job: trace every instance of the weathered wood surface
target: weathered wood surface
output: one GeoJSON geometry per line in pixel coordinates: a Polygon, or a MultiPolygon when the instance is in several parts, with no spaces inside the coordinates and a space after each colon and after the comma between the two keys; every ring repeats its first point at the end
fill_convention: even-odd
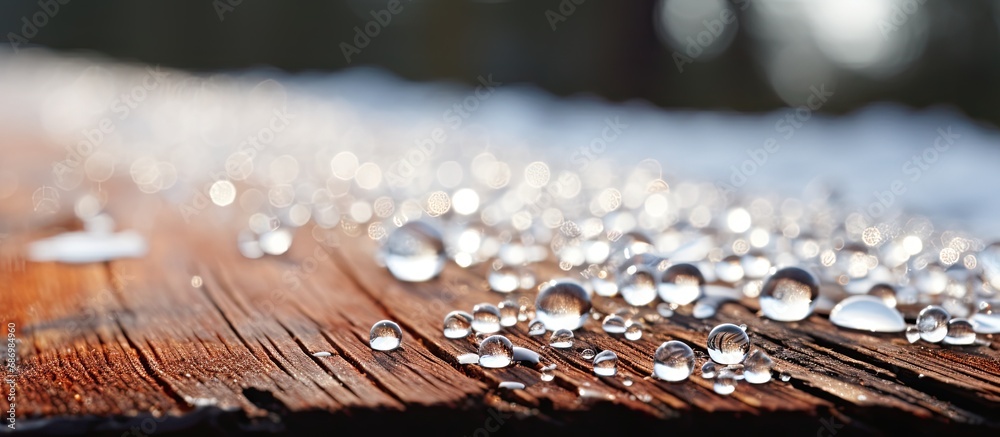
{"type": "MultiPolygon", "coordinates": [[[[715,317],[701,321],[682,310],[671,318],[651,325],[638,342],[606,335],[594,319],[578,333],[573,351],[549,349],[546,338],[527,336],[526,321],[503,331],[515,344],[541,352],[543,363],[557,364],[555,381],[540,382],[538,368],[520,365],[498,370],[458,364],[455,356],[476,350],[474,339],[448,340],[440,330],[446,312],[508,297],[487,290],[482,267],[465,270],[450,264],[435,281],[417,284],[399,283],[374,261],[374,243],[365,236],[350,237],[339,229],[321,244],[304,227],[288,255],[249,260],[237,253],[234,229],[222,228],[206,214],[186,224],[175,209],[150,196],[125,191],[114,194],[108,208],[122,227],[137,229],[150,238],[151,251],[145,258],[79,265],[26,262],[22,247],[30,240],[74,225],[71,220],[55,218],[41,228],[26,226],[32,221],[9,219],[0,264],[3,323],[16,323],[20,372],[17,376],[17,432],[122,435],[297,433],[411,432],[427,427],[439,435],[475,435],[577,431],[723,432],[835,435],[959,432],[994,436],[1000,425],[1000,342],[963,348],[907,343],[901,335],[874,335],[837,329],[821,314],[791,325],[757,318],[754,301],[726,304],[715,317]],[[680,384],[651,379],[653,350],[663,341],[680,338],[702,353],[709,329],[720,322],[747,323],[754,344],[769,353],[794,378],[761,385],[741,383],[733,395],[720,397],[698,373],[680,384]],[[404,329],[404,348],[386,353],[368,348],[368,328],[380,319],[396,320],[404,329]],[[613,349],[620,357],[618,378],[597,378],[578,351],[613,349]],[[523,390],[497,389],[500,381],[519,381],[528,386],[523,390]],[[204,280],[200,288],[191,284],[195,274],[204,280]],[[332,356],[317,358],[311,353],[329,351],[332,356]]],[[[596,298],[595,309],[607,313],[624,305],[618,299],[596,298]]],[[[5,203],[7,218],[18,214],[12,204],[31,201],[18,194],[5,203]]],[[[540,280],[566,274],[551,266],[539,266],[540,280]]]]}

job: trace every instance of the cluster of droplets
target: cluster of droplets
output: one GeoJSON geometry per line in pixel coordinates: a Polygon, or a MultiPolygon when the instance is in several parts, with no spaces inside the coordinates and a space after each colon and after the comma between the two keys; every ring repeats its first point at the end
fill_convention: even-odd
{"type": "MultiPolygon", "coordinates": [[[[952,318],[945,308],[934,305],[929,305],[920,311],[917,317],[916,324],[906,327],[906,337],[911,344],[921,340],[931,343],[944,343],[950,345],[968,346],[976,343],[977,337],[973,324],[967,318],[952,318]]],[[[983,306],[987,311],[991,311],[987,302],[983,306]]]]}
{"type": "MultiPolygon", "coordinates": [[[[762,384],[771,381],[774,364],[773,360],[761,349],[752,349],[750,339],[746,332],[745,326],[738,326],[731,324],[722,324],[715,327],[709,334],[707,341],[707,348],[709,360],[704,363],[701,369],[701,376],[706,379],[714,379],[713,389],[719,394],[728,395],[734,392],[740,379],[752,384],[762,384]]],[[[783,382],[789,380],[782,375],[783,382]]]]}

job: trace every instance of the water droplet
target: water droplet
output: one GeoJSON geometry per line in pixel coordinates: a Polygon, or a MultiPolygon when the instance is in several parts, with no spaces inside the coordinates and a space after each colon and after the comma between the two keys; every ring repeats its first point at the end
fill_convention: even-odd
{"type": "Polygon", "coordinates": [[[554,378],[554,371],[556,367],[555,363],[542,368],[540,377],[542,381],[552,381],[554,378]]]}
{"type": "Polygon", "coordinates": [[[479,347],[479,364],[484,367],[491,368],[500,368],[509,366],[513,360],[513,345],[507,338],[501,335],[493,335],[483,340],[479,347]]]}
{"type": "Polygon", "coordinates": [[[614,376],[617,372],[617,367],[618,357],[613,351],[605,350],[593,357],[593,369],[595,373],[600,376],[614,376]]]}
{"type": "Polygon", "coordinates": [[[609,315],[603,320],[602,327],[604,331],[610,334],[622,334],[626,332],[626,322],[624,318],[618,315],[609,315]]]}
{"type": "Polygon", "coordinates": [[[744,332],[747,331],[747,327],[748,328],[746,324],[741,324],[739,325],[738,325],[740,329],[744,331],[744,332]]]}
{"type": "Polygon", "coordinates": [[[540,360],[540,355],[536,352],[529,349],[518,347],[513,347],[513,360],[517,362],[523,362],[531,364],[537,364],[540,360]]]}
{"type": "Polygon", "coordinates": [[[446,259],[446,254],[441,234],[431,226],[423,222],[416,221],[406,223],[389,235],[383,248],[385,265],[393,276],[402,281],[417,282],[427,281],[437,276],[443,269],[446,259]]]}
{"type": "Polygon", "coordinates": [[[641,338],[643,333],[641,325],[637,323],[634,323],[627,326],[624,336],[627,340],[633,341],[637,341],[641,338]]]}
{"type": "Polygon", "coordinates": [[[787,382],[791,380],[792,376],[789,372],[785,371],[782,371],[779,375],[779,379],[784,382],[787,382]]]}
{"type": "Polygon", "coordinates": [[[546,329],[551,331],[562,329],[575,330],[582,326],[587,319],[592,306],[589,295],[580,285],[567,281],[560,281],[549,286],[540,292],[535,302],[537,318],[545,324],[546,329]]]}
{"type": "Polygon", "coordinates": [[[970,320],[975,328],[975,332],[980,333],[989,334],[1000,333],[1000,301],[981,301],[977,308],[977,312],[973,314],[970,320]]]}
{"type": "Polygon", "coordinates": [[[490,288],[494,291],[504,293],[509,293],[518,289],[520,285],[520,276],[516,269],[510,266],[499,263],[489,272],[488,281],[490,288]]]}
{"type": "Polygon", "coordinates": [[[705,296],[697,302],[692,310],[692,316],[698,319],[703,319],[713,317],[717,312],[721,304],[729,300],[729,299],[710,296],[705,296]]]}
{"type": "Polygon", "coordinates": [[[663,259],[650,254],[641,254],[628,259],[618,272],[618,290],[625,301],[631,305],[641,306],[651,303],[657,296],[657,290],[661,273],[659,269],[663,259]]]}
{"type": "Polygon", "coordinates": [[[895,308],[897,304],[896,291],[892,286],[884,283],[880,283],[871,287],[867,294],[881,299],[885,304],[887,306],[891,308],[895,308]]]}
{"type": "Polygon", "coordinates": [[[920,339],[920,333],[918,328],[914,325],[908,325],[905,332],[905,336],[909,343],[914,343],[920,339]]]}
{"type": "Polygon", "coordinates": [[[532,336],[542,335],[546,332],[545,325],[539,320],[535,319],[529,323],[529,327],[528,334],[532,336]]]}
{"type": "Polygon", "coordinates": [[[747,356],[750,346],[750,341],[747,333],[734,324],[721,324],[712,329],[707,339],[707,348],[709,355],[713,361],[722,364],[736,364],[742,362],[747,356]]]}
{"type": "Polygon", "coordinates": [[[477,332],[486,333],[493,333],[497,332],[501,329],[500,320],[501,319],[500,310],[494,305],[486,303],[475,305],[472,312],[473,320],[470,327],[477,332]]]}
{"type": "Polygon", "coordinates": [[[667,269],[663,276],[662,282],[658,285],[658,295],[666,302],[681,305],[686,305],[698,299],[703,294],[702,287],[705,282],[704,277],[701,272],[696,266],[689,264],[675,264],[667,269]]]}
{"type": "Polygon", "coordinates": [[[258,239],[259,245],[263,252],[270,255],[282,255],[288,251],[293,241],[293,233],[287,228],[282,227],[274,230],[265,232],[260,235],[258,239]]]}
{"type": "Polygon", "coordinates": [[[762,278],[767,275],[772,265],[770,260],[767,257],[760,253],[750,253],[741,257],[741,265],[746,277],[752,279],[757,279],[762,278]]]}
{"type": "Polygon", "coordinates": [[[312,356],[317,357],[329,357],[333,355],[329,352],[323,351],[319,352],[317,352],[312,354],[312,356]]]}
{"type": "Polygon", "coordinates": [[[479,355],[474,353],[465,353],[467,354],[462,354],[456,357],[459,364],[467,365],[468,364],[477,364],[479,361],[479,355]]]}
{"type": "Polygon", "coordinates": [[[701,373],[703,378],[708,379],[714,378],[717,373],[717,367],[715,363],[711,361],[706,361],[701,368],[701,373]]]}
{"type": "Polygon", "coordinates": [[[661,316],[665,318],[671,318],[674,314],[674,310],[669,303],[661,302],[656,307],[657,313],[661,316]]]}
{"type": "Polygon", "coordinates": [[[735,373],[731,370],[727,368],[723,368],[718,374],[713,386],[714,391],[718,394],[723,395],[730,395],[735,391],[737,384],[737,379],[735,373]]]}
{"type": "Polygon", "coordinates": [[[473,317],[469,313],[461,311],[452,311],[445,316],[443,324],[443,332],[445,337],[451,339],[462,338],[467,336],[471,333],[473,317]]]}
{"type": "Polygon", "coordinates": [[[517,302],[510,300],[506,300],[499,304],[498,308],[500,312],[500,325],[504,327],[508,327],[516,325],[518,321],[518,315],[520,306],[517,302]]]}
{"type": "Polygon", "coordinates": [[[930,305],[919,312],[916,322],[922,340],[934,343],[940,342],[946,337],[948,329],[947,324],[950,317],[946,310],[938,306],[930,305]]]}
{"type": "Polygon", "coordinates": [[[550,338],[550,346],[556,348],[563,348],[563,349],[572,347],[574,339],[574,335],[573,332],[567,329],[559,329],[554,331],[550,338]]]}
{"type": "Polygon", "coordinates": [[[757,349],[748,356],[744,363],[744,377],[747,382],[754,384],[768,383],[771,379],[771,369],[773,366],[773,361],[766,353],[761,350],[757,349]]]}
{"type": "Polygon", "coordinates": [[[498,388],[503,389],[510,389],[517,390],[524,389],[525,387],[524,383],[508,381],[504,381],[499,383],[498,388]]]}
{"type": "Polygon", "coordinates": [[[589,360],[594,358],[596,354],[594,350],[590,349],[584,349],[581,353],[581,358],[589,360]]]}
{"type": "Polygon", "coordinates": [[[837,304],[830,312],[829,319],[833,324],[844,328],[874,332],[902,332],[907,328],[904,318],[897,310],[886,305],[881,298],[868,295],[856,295],[847,298],[837,304]]]}
{"type": "Polygon", "coordinates": [[[716,276],[719,280],[730,283],[736,283],[743,279],[744,275],[744,271],[741,262],[740,257],[736,255],[730,255],[715,264],[715,270],[716,276]]]}
{"type": "Polygon", "coordinates": [[[694,367],[694,355],[692,350],[687,344],[675,340],[664,342],[655,352],[653,357],[654,359],[653,372],[656,377],[668,381],[681,381],[688,378],[692,372],[694,367]]]}
{"type": "Polygon", "coordinates": [[[394,322],[387,320],[383,320],[374,324],[370,331],[370,345],[372,349],[383,351],[390,351],[399,347],[402,339],[402,332],[399,326],[394,322]]]}
{"type": "Polygon", "coordinates": [[[622,379],[622,384],[627,387],[631,387],[632,386],[634,382],[633,381],[630,377],[626,376],[622,379]]]}
{"type": "Polygon", "coordinates": [[[804,319],[811,314],[819,294],[819,288],[816,278],[810,273],[797,267],[789,267],[779,270],[766,280],[759,297],[761,310],[768,318],[779,321],[796,321],[804,319]]]}
{"type": "Polygon", "coordinates": [[[974,343],[976,339],[976,334],[971,323],[968,320],[960,318],[950,319],[947,325],[947,334],[944,339],[944,343],[952,345],[969,345],[974,343]]]}

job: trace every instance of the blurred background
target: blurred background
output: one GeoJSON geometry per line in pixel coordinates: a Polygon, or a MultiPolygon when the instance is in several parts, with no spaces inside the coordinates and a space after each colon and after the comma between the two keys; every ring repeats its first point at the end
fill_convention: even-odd
{"type": "Polygon", "coordinates": [[[359,66],[376,66],[413,81],[446,80],[475,84],[477,76],[488,73],[504,84],[531,84],[558,95],[594,94],[616,102],[639,99],[667,108],[761,111],[802,104],[811,85],[825,84],[839,95],[821,108],[823,112],[846,113],[876,101],[891,101],[918,108],[940,104],[951,105],[972,117],[994,123],[1000,121],[1000,107],[993,102],[1000,89],[1000,1],[882,0],[791,1],[787,0],[488,0],[468,1],[353,0],[304,5],[291,2],[226,0],[176,1],[108,1],[97,4],[59,0],[4,2],[0,7],[0,25],[5,40],[15,51],[34,46],[77,52],[91,52],[118,59],[197,71],[269,68],[290,72],[333,71],[359,66]]]}

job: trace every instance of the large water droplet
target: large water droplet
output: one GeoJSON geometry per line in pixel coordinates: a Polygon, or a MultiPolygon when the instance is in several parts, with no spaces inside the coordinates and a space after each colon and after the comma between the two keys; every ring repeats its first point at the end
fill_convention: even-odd
{"type": "Polygon", "coordinates": [[[402,281],[418,282],[430,280],[438,275],[443,269],[446,259],[446,254],[441,234],[427,223],[418,222],[408,222],[390,234],[383,249],[385,265],[393,276],[402,281]]]}
{"type": "Polygon", "coordinates": [[[1000,301],[981,301],[978,306],[976,313],[972,315],[970,321],[973,325],[977,333],[991,334],[996,333],[1000,333],[1000,301]]]}
{"type": "Polygon", "coordinates": [[[604,331],[610,334],[621,334],[625,333],[626,329],[626,320],[622,317],[618,315],[613,314],[606,316],[602,324],[602,327],[604,331]]]}
{"type": "Polygon", "coordinates": [[[947,325],[947,334],[944,339],[944,343],[952,345],[969,345],[974,343],[976,339],[976,334],[971,323],[968,320],[960,318],[950,319],[947,325]]]}
{"type": "Polygon", "coordinates": [[[619,293],[628,304],[636,306],[641,306],[651,303],[657,296],[657,290],[662,272],[661,267],[665,263],[663,259],[650,254],[641,254],[628,259],[621,267],[617,274],[619,293]]]}
{"type": "Polygon", "coordinates": [[[947,325],[950,315],[942,307],[931,305],[921,310],[917,317],[916,324],[919,331],[921,339],[933,343],[941,342],[947,334],[948,329],[947,325]]]}
{"type": "Polygon", "coordinates": [[[452,311],[445,316],[443,324],[443,332],[445,337],[451,339],[462,338],[467,336],[471,333],[473,316],[463,311],[452,311]]]}
{"type": "Polygon", "coordinates": [[[750,345],[750,341],[747,333],[738,326],[731,324],[721,324],[712,329],[707,338],[707,348],[709,355],[713,361],[722,364],[737,364],[743,361],[746,357],[749,351],[750,345]]]}
{"type": "Polygon", "coordinates": [[[679,341],[673,340],[661,344],[654,353],[654,363],[653,368],[654,376],[663,380],[670,381],[681,381],[689,377],[693,370],[694,366],[694,354],[691,348],[686,344],[679,341]]]}
{"type": "Polygon", "coordinates": [[[753,384],[761,384],[771,381],[771,370],[773,366],[773,361],[766,353],[761,350],[757,349],[748,356],[744,363],[744,370],[743,374],[746,381],[753,384]]]}
{"type": "Polygon", "coordinates": [[[892,286],[884,283],[880,283],[871,287],[867,294],[881,299],[885,304],[887,306],[891,308],[895,308],[897,304],[896,291],[892,286]]]}
{"type": "Polygon", "coordinates": [[[723,395],[730,395],[735,391],[737,384],[737,379],[735,374],[731,369],[724,368],[718,373],[713,386],[714,391],[718,394],[723,395]]]}
{"type": "Polygon", "coordinates": [[[498,309],[500,312],[500,325],[504,327],[508,327],[516,325],[518,321],[518,315],[520,307],[520,304],[512,300],[507,300],[500,303],[498,309]]]}
{"type": "Polygon", "coordinates": [[[593,369],[595,373],[600,376],[614,376],[617,372],[617,367],[618,357],[613,351],[605,350],[596,355],[593,360],[593,369]]]}
{"type": "Polygon", "coordinates": [[[539,320],[535,319],[529,323],[529,327],[528,334],[532,336],[542,335],[546,332],[545,325],[539,320]]]}
{"type": "Polygon", "coordinates": [[[642,327],[639,323],[632,323],[627,326],[624,336],[627,340],[631,341],[635,341],[639,340],[642,336],[643,332],[642,327]]]}
{"type": "Polygon", "coordinates": [[[499,309],[494,305],[486,303],[482,303],[475,306],[472,313],[473,319],[471,326],[476,332],[485,333],[493,333],[498,332],[501,328],[500,321],[501,317],[499,309]]]}
{"type": "Polygon", "coordinates": [[[501,335],[494,335],[485,339],[479,346],[479,364],[484,367],[491,368],[500,368],[509,366],[513,360],[513,345],[507,338],[501,335]]]}
{"type": "Polygon", "coordinates": [[[572,347],[574,339],[574,335],[573,332],[567,329],[557,329],[550,337],[550,346],[556,348],[561,348],[563,349],[572,347]]]}
{"type": "Polygon", "coordinates": [[[836,305],[832,310],[829,316],[829,320],[836,325],[845,328],[875,332],[903,332],[906,328],[905,320],[902,315],[896,310],[887,306],[882,299],[874,296],[864,295],[857,295],[848,297],[836,305]]]}
{"type": "Polygon", "coordinates": [[[679,305],[687,305],[699,298],[702,294],[702,286],[705,282],[704,276],[696,266],[689,264],[677,264],[668,268],[665,272],[661,283],[658,288],[658,294],[663,301],[679,305]]]}
{"type": "Polygon", "coordinates": [[[592,307],[589,295],[580,285],[567,281],[555,282],[540,292],[535,302],[537,319],[545,324],[546,329],[552,331],[560,329],[575,330],[582,326],[586,320],[592,307]]]}
{"type": "Polygon", "coordinates": [[[372,349],[383,351],[390,351],[399,347],[402,339],[402,332],[399,326],[394,322],[387,320],[383,320],[374,324],[370,331],[370,345],[372,349]]]}
{"type": "Polygon", "coordinates": [[[768,318],[779,321],[796,321],[804,319],[812,312],[819,294],[819,288],[816,278],[808,272],[802,269],[794,267],[788,267],[780,270],[767,279],[759,296],[761,310],[768,318]]]}
{"type": "Polygon", "coordinates": [[[491,289],[498,292],[505,293],[509,293],[518,289],[520,285],[520,275],[516,269],[507,265],[497,263],[491,270],[488,276],[488,282],[491,289]]]}
{"type": "Polygon", "coordinates": [[[540,360],[540,355],[536,352],[529,349],[518,347],[513,347],[513,360],[519,362],[523,362],[531,364],[537,364],[540,360]]]}

